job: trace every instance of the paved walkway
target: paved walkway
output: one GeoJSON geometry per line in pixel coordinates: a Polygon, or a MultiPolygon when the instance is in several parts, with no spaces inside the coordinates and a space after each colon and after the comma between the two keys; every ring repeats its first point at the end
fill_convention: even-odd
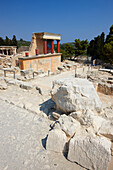
{"type": "Polygon", "coordinates": [[[14,105],[8,103],[4,101],[0,100],[0,170],[48,170],[46,169],[54,170],[52,169],[61,170],[71,170],[75,169],[77,170],[84,169],[79,166],[66,160],[64,156],[60,154],[48,151],[44,148],[45,144],[45,140],[44,140],[50,128],[49,126],[51,122],[51,121],[46,118],[40,116],[27,111],[27,110],[18,107],[14,105]]]}

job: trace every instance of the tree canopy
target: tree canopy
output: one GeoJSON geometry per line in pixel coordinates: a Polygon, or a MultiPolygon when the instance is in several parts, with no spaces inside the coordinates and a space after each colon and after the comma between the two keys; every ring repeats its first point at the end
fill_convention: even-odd
{"type": "Polygon", "coordinates": [[[14,34],[12,40],[8,38],[8,37],[7,35],[5,39],[4,40],[1,36],[0,39],[0,46],[17,46],[17,42],[16,37],[14,34]]]}
{"type": "Polygon", "coordinates": [[[65,43],[65,56],[66,58],[70,58],[71,59],[74,53],[74,49],[72,45],[68,43],[65,43]]]}
{"type": "Polygon", "coordinates": [[[75,39],[75,44],[74,42],[75,46],[75,56],[79,56],[80,55],[85,54],[88,46],[88,41],[86,40],[82,40],[82,41],[79,39],[75,39]]]}
{"type": "Polygon", "coordinates": [[[66,59],[71,59],[74,54],[74,48],[73,43],[63,43],[65,44],[61,44],[60,47],[60,52],[62,53],[61,57],[61,61],[65,60],[66,59]]]}
{"type": "Polygon", "coordinates": [[[12,43],[14,46],[17,46],[17,42],[15,34],[14,36],[13,34],[12,43]]]}
{"type": "Polygon", "coordinates": [[[91,40],[89,44],[89,46],[87,50],[87,54],[92,56],[93,57],[97,59],[98,57],[98,59],[102,59],[103,55],[104,47],[104,41],[105,37],[104,39],[105,35],[103,31],[101,35],[94,38],[94,40],[91,40]]]}
{"type": "Polygon", "coordinates": [[[87,54],[93,57],[94,58],[104,60],[102,61],[113,63],[113,24],[110,28],[110,32],[109,33],[106,37],[106,38],[105,40],[105,35],[103,31],[102,34],[94,38],[94,40],[91,40],[89,44],[89,46],[87,50],[87,54]]]}
{"type": "Polygon", "coordinates": [[[113,24],[110,28],[110,30],[109,34],[106,39],[104,47],[104,60],[107,62],[109,62],[113,64],[113,24]]]}

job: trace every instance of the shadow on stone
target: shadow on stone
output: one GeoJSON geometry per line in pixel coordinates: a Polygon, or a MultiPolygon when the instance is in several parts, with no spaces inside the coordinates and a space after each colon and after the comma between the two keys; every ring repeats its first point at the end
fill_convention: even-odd
{"type": "Polygon", "coordinates": [[[40,111],[42,111],[48,116],[50,112],[54,111],[55,109],[55,103],[52,99],[51,97],[50,99],[46,101],[39,105],[40,107],[40,111]]]}
{"type": "Polygon", "coordinates": [[[48,134],[44,139],[40,140],[42,141],[42,145],[46,150],[46,143],[48,136],[48,134]]]}

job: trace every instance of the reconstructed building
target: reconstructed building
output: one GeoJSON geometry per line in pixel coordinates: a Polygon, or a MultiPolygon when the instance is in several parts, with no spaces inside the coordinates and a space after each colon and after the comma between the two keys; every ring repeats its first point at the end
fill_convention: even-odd
{"type": "Polygon", "coordinates": [[[28,54],[27,52],[25,57],[19,57],[19,66],[21,70],[32,68],[35,71],[37,71],[44,70],[46,73],[49,69],[52,72],[56,71],[58,66],[60,65],[61,61],[60,44],[61,36],[60,34],[56,34],[44,32],[40,33],[34,33],[33,32],[32,39],[28,54]],[[57,52],[54,51],[54,40],[57,40],[57,52]]]}
{"type": "Polygon", "coordinates": [[[17,47],[15,46],[0,46],[0,54],[7,55],[15,55],[16,53],[16,51],[17,47]]]}

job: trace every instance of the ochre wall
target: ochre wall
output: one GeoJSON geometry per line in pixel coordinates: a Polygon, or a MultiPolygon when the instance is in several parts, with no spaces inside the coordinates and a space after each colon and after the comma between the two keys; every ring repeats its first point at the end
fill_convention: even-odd
{"type": "Polygon", "coordinates": [[[58,66],[60,66],[61,62],[61,55],[54,55],[56,56],[46,57],[40,57],[32,59],[28,59],[24,60],[19,59],[19,66],[21,70],[32,68],[33,68],[34,71],[44,70],[44,72],[47,72],[49,69],[51,72],[55,72],[56,71],[58,66]]]}

